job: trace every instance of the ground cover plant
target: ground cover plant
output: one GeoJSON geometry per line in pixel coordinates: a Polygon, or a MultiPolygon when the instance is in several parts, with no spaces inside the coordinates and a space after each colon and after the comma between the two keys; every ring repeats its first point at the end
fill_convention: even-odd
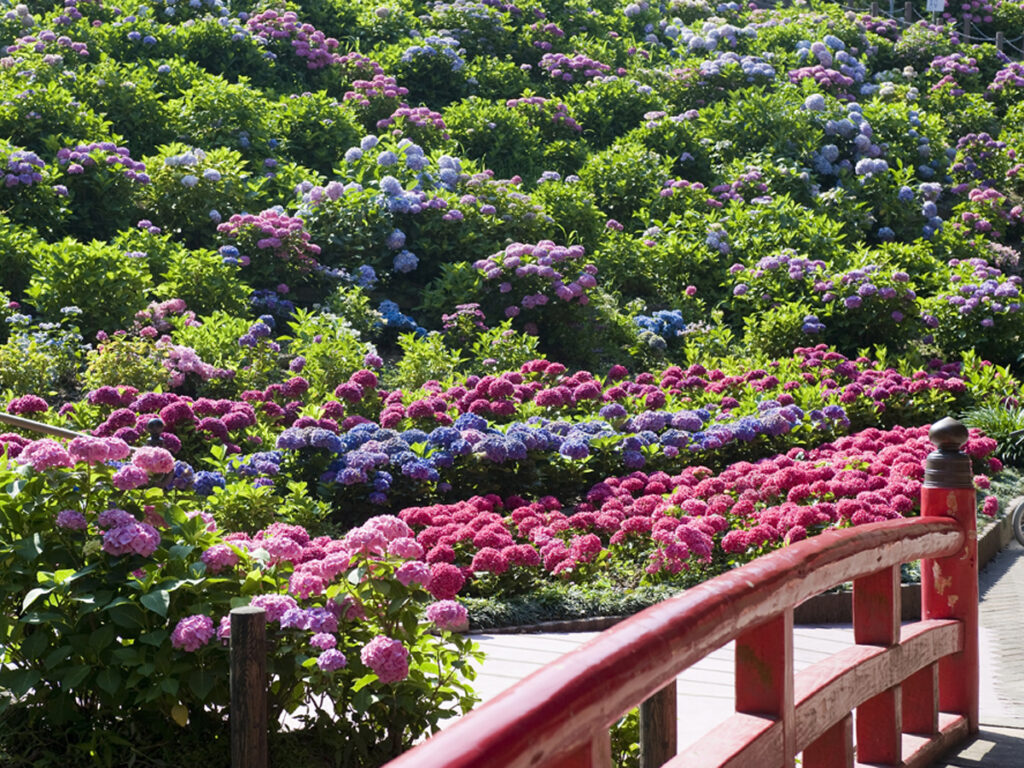
{"type": "Polygon", "coordinates": [[[379,764],[472,703],[472,645],[458,630],[530,617],[630,611],[772,549],[831,528],[916,513],[927,423],[966,413],[983,513],[992,514],[1019,466],[1022,193],[1024,69],[986,40],[1022,29],[1024,6],[1012,1],[955,4],[937,19],[908,24],[819,0],[775,9],[729,2],[289,2],[46,0],[4,7],[0,22],[0,408],[84,435],[68,442],[13,428],[0,434],[1,756],[9,765],[164,765],[167,752],[225,762],[226,612],[236,605],[263,604],[271,620],[275,749],[313,764],[379,764]]]}

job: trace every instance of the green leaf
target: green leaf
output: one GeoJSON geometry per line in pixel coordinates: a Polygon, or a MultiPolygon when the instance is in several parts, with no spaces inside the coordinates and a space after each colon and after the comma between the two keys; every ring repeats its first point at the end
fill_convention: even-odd
{"type": "Polygon", "coordinates": [[[70,656],[73,647],[69,645],[63,645],[49,653],[44,660],[44,665],[47,669],[51,670],[70,656]]]}
{"type": "Polygon", "coordinates": [[[43,553],[44,549],[42,537],[40,533],[36,533],[31,536],[23,538],[14,544],[12,548],[18,556],[27,561],[33,561],[43,553]]]}
{"type": "Polygon", "coordinates": [[[62,686],[70,688],[74,688],[81,684],[88,676],[92,669],[89,665],[80,665],[74,667],[62,676],[61,681],[62,686]]]}
{"type": "Polygon", "coordinates": [[[160,629],[142,635],[138,638],[138,642],[156,647],[158,647],[164,643],[169,635],[168,629],[160,629]]]}
{"type": "Polygon", "coordinates": [[[191,552],[196,548],[191,545],[180,544],[170,547],[168,551],[169,558],[173,560],[185,560],[191,552]]]}
{"type": "Polygon", "coordinates": [[[163,617],[166,617],[170,601],[170,595],[168,591],[163,589],[148,592],[139,599],[143,606],[163,617]]]}
{"type": "Polygon", "coordinates": [[[205,700],[213,688],[217,681],[217,676],[208,670],[202,669],[195,669],[189,676],[189,687],[197,697],[201,701],[205,700]]]}
{"type": "Polygon", "coordinates": [[[114,641],[114,629],[109,625],[104,625],[90,634],[88,642],[90,648],[94,653],[99,654],[114,641]]]}
{"type": "Polygon", "coordinates": [[[25,669],[4,669],[0,671],[0,688],[4,688],[10,691],[15,698],[20,698],[30,691],[38,682],[41,678],[41,673],[35,670],[25,669]]]}
{"type": "Polygon", "coordinates": [[[42,655],[49,645],[50,638],[47,631],[43,628],[39,628],[29,634],[21,644],[22,655],[28,659],[36,659],[42,655]]]}
{"type": "Polygon", "coordinates": [[[379,679],[377,675],[373,673],[364,676],[355,681],[352,686],[352,692],[356,693],[360,691],[369,684],[374,681],[379,679]]]}
{"type": "Polygon", "coordinates": [[[96,684],[103,690],[113,695],[118,691],[121,683],[121,673],[114,667],[107,667],[97,675],[96,684]]]}
{"type": "Polygon", "coordinates": [[[41,586],[30,590],[25,597],[22,604],[22,612],[25,612],[39,597],[50,594],[54,589],[54,587],[42,588],[41,586]]]}

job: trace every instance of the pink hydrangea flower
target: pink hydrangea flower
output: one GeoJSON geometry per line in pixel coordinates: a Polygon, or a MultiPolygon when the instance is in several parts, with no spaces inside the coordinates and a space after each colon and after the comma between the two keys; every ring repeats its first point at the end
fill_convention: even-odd
{"type": "Polygon", "coordinates": [[[104,532],[102,548],[105,553],[116,556],[135,554],[145,557],[151,556],[160,544],[160,533],[152,526],[138,521],[133,518],[132,519],[109,529],[104,532]]]}
{"type": "Polygon", "coordinates": [[[310,644],[314,647],[324,650],[335,648],[337,644],[337,639],[333,634],[322,632],[314,634],[310,640],[310,644]]]}
{"type": "Polygon", "coordinates": [[[468,613],[464,606],[453,600],[441,600],[428,606],[426,610],[426,617],[440,629],[444,631],[462,631],[468,627],[468,613]]]}
{"type": "Polygon", "coordinates": [[[52,468],[70,468],[74,463],[71,457],[61,444],[51,439],[44,439],[30,443],[18,454],[17,461],[22,464],[28,464],[36,471],[42,471],[52,468]]]}
{"type": "Polygon", "coordinates": [[[111,481],[115,488],[123,491],[136,489],[146,485],[149,481],[149,476],[145,470],[133,464],[127,464],[119,469],[113,476],[111,481]]]}
{"type": "Polygon", "coordinates": [[[164,474],[173,471],[174,463],[173,455],[165,449],[157,447],[148,446],[137,449],[132,458],[132,464],[141,468],[149,474],[164,474]]]}
{"type": "Polygon", "coordinates": [[[408,586],[413,583],[426,584],[430,578],[430,568],[425,562],[419,561],[413,561],[402,564],[397,570],[395,575],[397,580],[405,586],[408,586]]]}
{"type": "Polygon", "coordinates": [[[347,660],[344,654],[340,651],[333,648],[329,648],[321,653],[317,660],[317,666],[323,671],[332,671],[343,668],[347,665],[347,660]]]}
{"type": "Polygon", "coordinates": [[[406,678],[409,671],[408,661],[409,652],[400,641],[379,634],[361,650],[361,661],[377,675],[382,683],[388,683],[397,682],[406,678]]]}
{"type": "Polygon", "coordinates": [[[207,567],[208,572],[213,573],[218,573],[228,568],[231,568],[238,564],[239,560],[238,554],[229,546],[225,544],[216,544],[203,552],[200,559],[207,567]]]}
{"type": "Polygon", "coordinates": [[[172,647],[190,652],[194,652],[209,642],[215,633],[213,622],[211,618],[205,615],[193,615],[180,620],[171,634],[172,647]]]}
{"type": "Polygon", "coordinates": [[[441,562],[431,565],[430,577],[426,589],[438,600],[451,599],[460,591],[465,582],[465,576],[459,568],[451,564],[441,562]]]}
{"type": "Polygon", "coordinates": [[[267,622],[279,621],[286,611],[299,607],[293,597],[286,595],[270,594],[268,595],[259,595],[253,598],[250,602],[251,606],[263,608],[266,612],[266,616],[267,622]]]}
{"type": "Polygon", "coordinates": [[[84,515],[80,512],[74,510],[64,509],[57,515],[56,522],[57,526],[72,530],[86,530],[88,524],[84,515]]]}

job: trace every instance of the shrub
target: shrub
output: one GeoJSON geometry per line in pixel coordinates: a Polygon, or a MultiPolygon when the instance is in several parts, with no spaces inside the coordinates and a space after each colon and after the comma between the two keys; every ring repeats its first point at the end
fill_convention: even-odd
{"type": "Polygon", "coordinates": [[[125,252],[120,248],[100,242],[85,244],[67,239],[58,243],[39,245],[33,256],[34,273],[25,295],[41,313],[52,318],[58,317],[63,307],[76,306],[82,311],[79,322],[82,331],[87,337],[104,328],[114,329],[129,326],[135,313],[145,307],[152,288],[152,281],[145,253],[139,252],[125,252]]]}

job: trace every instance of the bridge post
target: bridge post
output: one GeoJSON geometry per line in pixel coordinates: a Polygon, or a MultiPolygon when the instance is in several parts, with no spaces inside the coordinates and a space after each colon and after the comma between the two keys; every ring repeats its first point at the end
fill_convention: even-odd
{"type": "Polygon", "coordinates": [[[230,610],[230,728],[232,768],[265,768],[268,764],[268,747],[266,619],[264,608],[245,606],[230,610]]]}
{"type": "Polygon", "coordinates": [[[937,449],[928,456],[922,492],[921,517],[951,517],[959,523],[965,535],[963,550],[950,557],[922,560],[922,619],[956,619],[964,623],[964,645],[962,652],[943,658],[939,664],[939,705],[942,710],[963,715],[967,720],[971,734],[978,731],[979,703],[979,662],[978,629],[979,601],[976,516],[976,498],[970,457],[961,450],[969,438],[967,427],[954,419],[945,418],[932,426],[928,436],[937,449]]]}

